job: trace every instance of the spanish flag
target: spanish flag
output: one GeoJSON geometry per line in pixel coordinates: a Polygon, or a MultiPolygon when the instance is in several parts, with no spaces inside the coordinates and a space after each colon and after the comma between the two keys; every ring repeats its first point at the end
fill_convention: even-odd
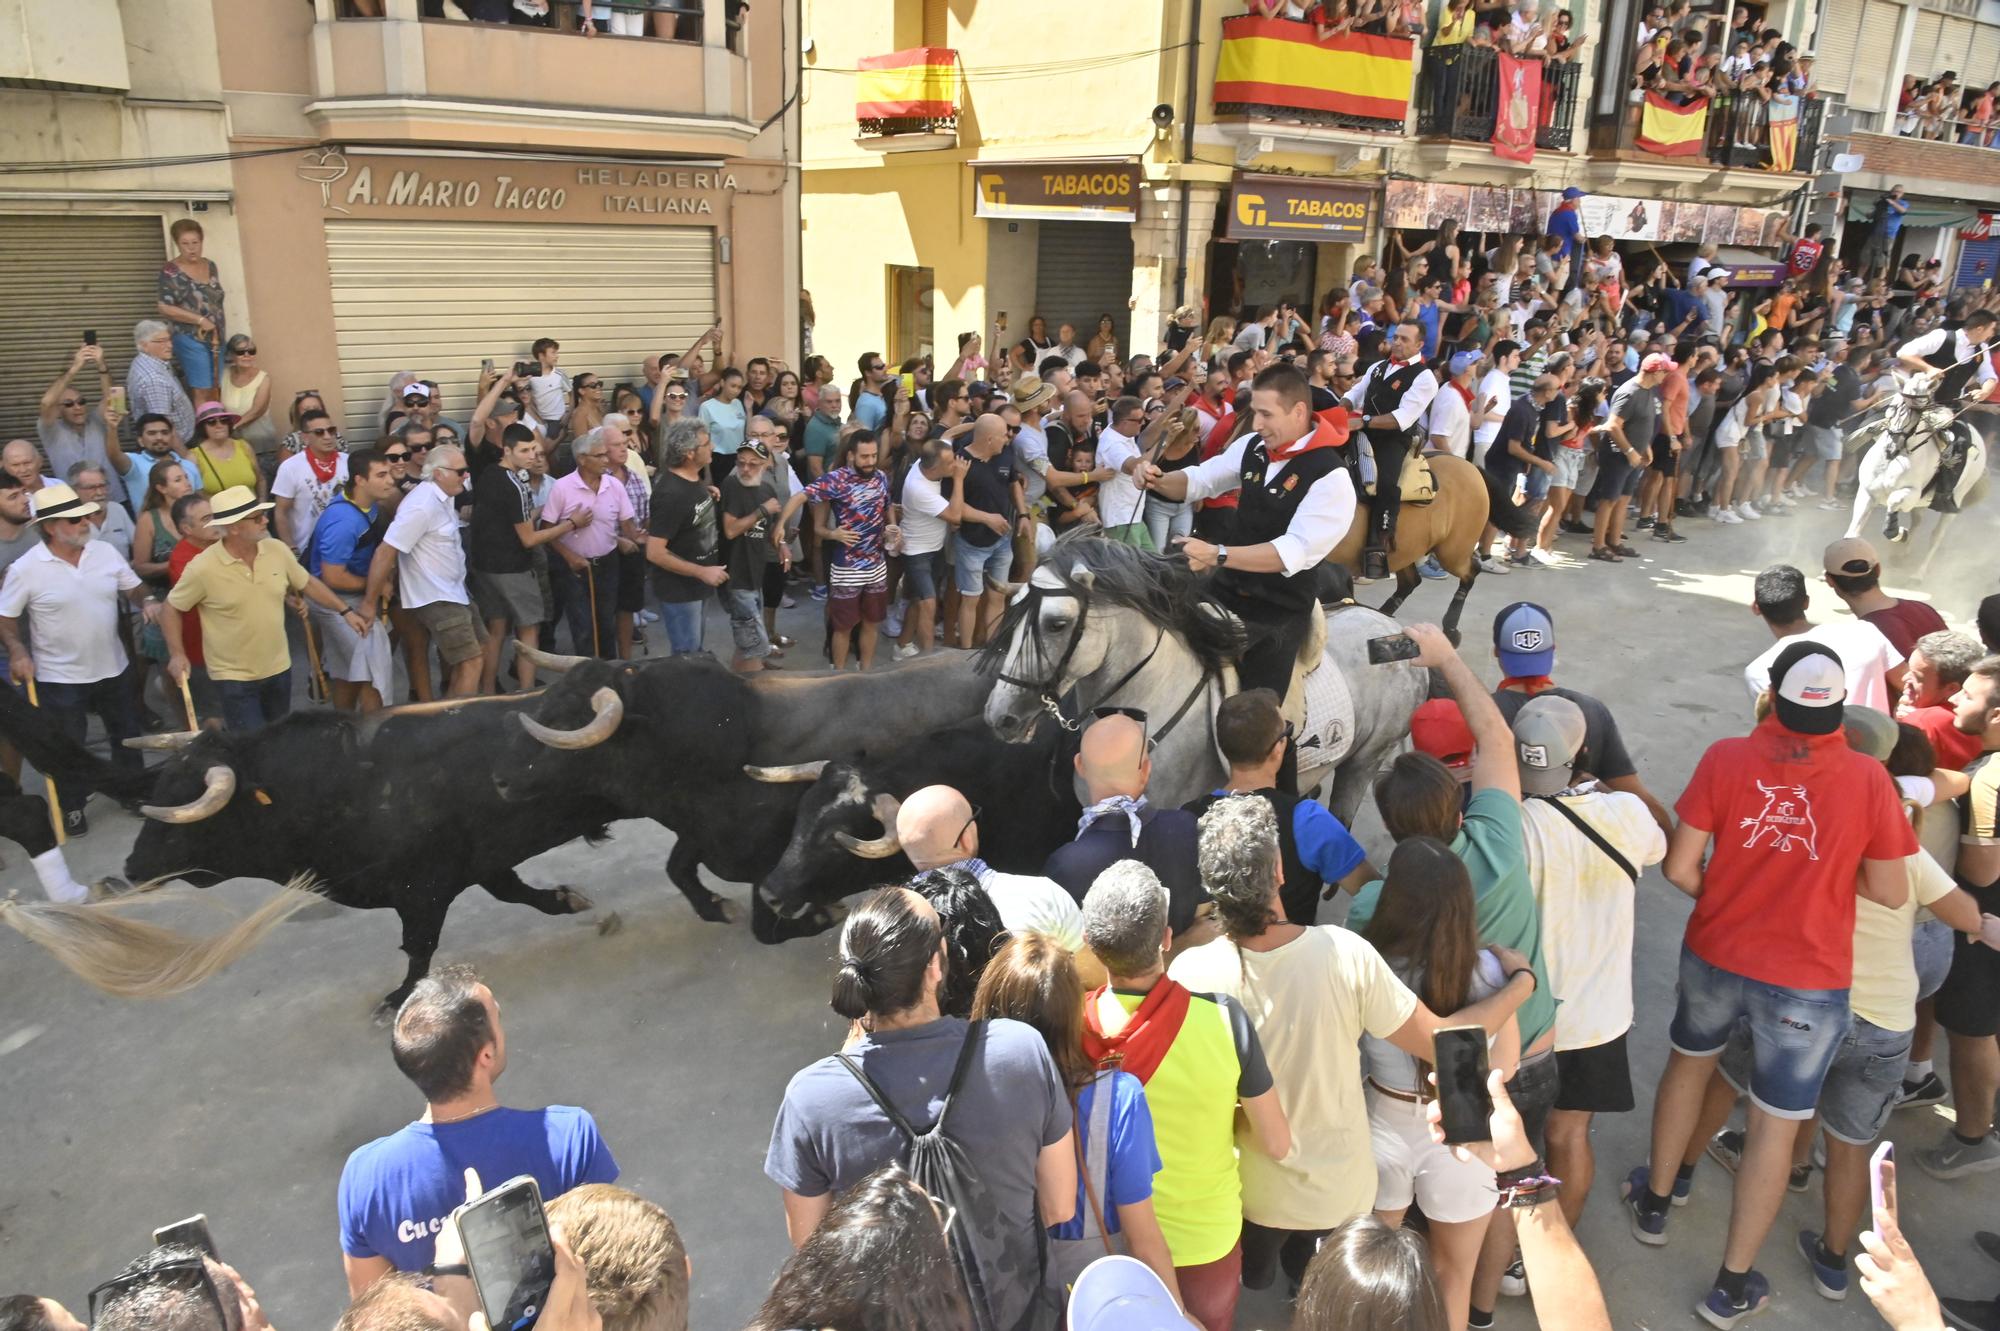
{"type": "Polygon", "coordinates": [[[1643,107],[1640,130],[1635,139],[1636,146],[1645,151],[1663,155],[1696,155],[1703,152],[1709,103],[1704,97],[1686,106],[1679,106],[1649,91],[1643,107]]]}
{"type": "Polygon", "coordinates": [[[1412,42],[1408,39],[1356,34],[1339,35],[1322,44],[1308,22],[1239,15],[1223,20],[1223,40],[1216,69],[1214,99],[1217,104],[1249,104],[1304,109],[1401,123],[1407,110],[1412,80],[1412,42]]]}
{"type": "Polygon", "coordinates": [[[883,56],[864,57],[859,60],[856,120],[900,118],[943,119],[957,114],[957,52],[949,48],[917,47],[883,56]]]}

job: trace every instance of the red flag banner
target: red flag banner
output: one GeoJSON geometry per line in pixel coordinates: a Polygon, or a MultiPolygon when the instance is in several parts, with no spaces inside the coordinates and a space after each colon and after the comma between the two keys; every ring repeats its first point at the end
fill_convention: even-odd
{"type": "Polygon", "coordinates": [[[1534,158],[1536,126],[1540,123],[1540,107],[1544,92],[1541,61],[1521,58],[1501,51],[1498,56],[1493,149],[1497,157],[1530,164],[1534,158]]]}
{"type": "Polygon", "coordinates": [[[908,118],[945,119],[955,115],[957,87],[956,51],[950,48],[917,47],[883,56],[860,57],[858,63],[856,118],[860,120],[908,118]]]}
{"type": "Polygon", "coordinates": [[[1709,102],[1705,97],[1685,106],[1679,106],[1649,91],[1642,110],[1640,132],[1635,138],[1636,146],[1645,151],[1663,155],[1699,155],[1704,149],[1709,102]]]}
{"type": "Polygon", "coordinates": [[[1410,39],[1349,33],[1318,41],[1312,23],[1241,15],[1225,18],[1215,77],[1214,100],[1218,105],[1243,104],[1309,110],[1401,124],[1412,92],[1413,45],[1410,39]]]}

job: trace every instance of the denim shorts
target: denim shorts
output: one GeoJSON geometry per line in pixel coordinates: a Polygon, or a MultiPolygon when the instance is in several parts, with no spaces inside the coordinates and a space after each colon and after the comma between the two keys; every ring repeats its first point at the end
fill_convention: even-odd
{"type": "Polygon", "coordinates": [[[175,323],[171,335],[173,359],[189,389],[210,389],[215,387],[215,356],[210,345],[186,325],[175,323]]]}
{"type": "MultiPolygon", "coordinates": [[[[1894,1109],[1901,1089],[1914,1031],[1885,1031],[1856,1015],[1838,1049],[1824,1080],[1817,1107],[1827,1135],[1851,1145],[1868,1147],[1880,1136],[1894,1109]]],[[[1752,1042],[1746,1026],[1737,1028],[1721,1060],[1722,1075],[1741,1093],[1754,1078],[1752,1042]]]]}
{"type": "Polygon", "coordinates": [[[979,595],[987,585],[997,588],[1004,586],[1011,568],[1013,552],[1011,540],[1002,538],[987,546],[977,546],[960,538],[954,545],[953,561],[957,588],[962,597],[979,595]]]}
{"type": "Polygon", "coordinates": [[[1818,459],[1825,461],[1839,461],[1844,455],[1844,440],[1838,428],[1830,426],[1806,425],[1804,429],[1806,438],[1812,446],[1818,459]]]}
{"type": "Polygon", "coordinates": [[[1762,426],[1754,426],[1746,429],[1739,445],[1739,455],[1742,462],[1748,464],[1766,459],[1766,440],[1762,426]]]}
{"type": "Polygon", "coordinates": [[[1552,487],[1575,491],[1588,455],[1585,449],[1558,445],[1553,451],[1556,471],[1550,481],[1552,487]]]}
{"type": "Polygon", "coordinates": [[[1529,468],[1525,475],[1525,500],[1530,503],[1546,498],[1554,479],[1551,473],[1538,468],[1529,468]]]}
{"type": "Polygon", "coordinates": [[[1918,922],[1913,932],[1912,944],[1915,967],[1918,978],[1918,1001],[1929,1000],[1943,984],[1951,969],[1955,936],[1954,931],[1940,920],[1926,919],[1918,922]]]}
{"type": "Polygon", "coordinates": [[[912,601],[936,600],[937,595],[936,576],[938,563],[942,557],[942,550],[916,554],[907,554],[903,557],[902,572],[902,587],[906,598],[912,601]]]}
{"type": "Polygon", "coordinates": [[[1757,1106],[1774,1117],[1802,1121],[1812,1116],[1827,1074],[1851,1023],[1847,990],[1797,989],[1761,982],[1710,965],[1683,945],[1679,966],[1677,1003],[1669,1034],[1672,1049],[1689,1056],[1710,1057],[1723,1053],[1739,1021],[1747,1021],[1751,1043],[1752,1066],[1746,1089],[1757,1106]]]}

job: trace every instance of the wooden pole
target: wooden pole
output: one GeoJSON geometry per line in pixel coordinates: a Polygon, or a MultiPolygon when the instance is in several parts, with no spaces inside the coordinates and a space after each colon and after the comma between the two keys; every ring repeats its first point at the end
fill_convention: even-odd
{"type": "MultiPolygon", "coordinates": [[[[67,837],[56,785],[52,777],[44,774],[45,791],[54,837],[58,847],[66,845],[67,837]]],[[[31,707],[39,708],[36,680],[31,676],[26,682],[26,690],[31,707]]]]}

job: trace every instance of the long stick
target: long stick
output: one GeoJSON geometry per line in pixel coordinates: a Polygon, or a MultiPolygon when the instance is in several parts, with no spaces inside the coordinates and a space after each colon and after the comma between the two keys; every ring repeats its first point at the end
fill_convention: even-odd
{"type": "Polygon", "coordinates": [[[602,657],[594,574],[594,562],[586,560],[586,573],[588,589],[593,650],[593,656],[602,657]]]}
{"type": "Polygon", "coordinates": [[[192,701],[188,678],[184,675],[179,682],[179,686],[188,720],[190,734],[201,729],[195,706],[192,701]]]}
{"type": "Polygon", "coordinates": [[[326,702],[330,695],[327,681],[322,669],[320,656],[309,612],[303,619],[304,634],[311,668],[314,690],[311,695],[312,701],[326,702]]]}
{"type": "MultiPolygon", "coordinates": [[[[53,834],[58,847],[66,844],[67,837],[55,782],[51,776],[44,774],[45,791],[53,834]]],[[[31,707],[39,708],[36,680],[31,675],[26,682],[26,690],[31,707]]]]}

